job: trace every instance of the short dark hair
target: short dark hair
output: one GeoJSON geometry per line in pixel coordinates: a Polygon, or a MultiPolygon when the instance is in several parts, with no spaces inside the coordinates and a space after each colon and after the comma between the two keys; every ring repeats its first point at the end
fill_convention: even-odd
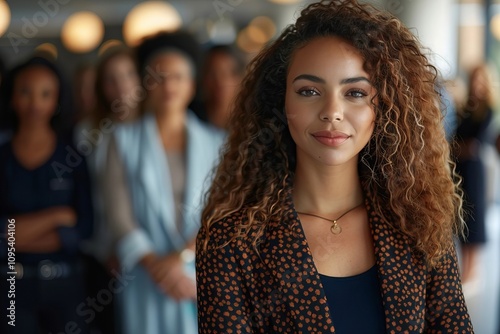
{"type": "Polygon", "coordinates": [[[205,53],[205,58],[204,67],[207,61],[212,55],[217,54],[224,54],[229,56],[236,61],[237,69],[238,73],[243,74],[246,64],[245,60],[242,54],[234,47],[230,45],[224,44],[218,44],[220,45],[215,45],[209,48],[205,53]]]}
{"type": "Polygon", "coordinates": [[[187,57],[194,66],[195,73],[199,73],[200,61],[200,47],[198,42],[193,35],[185,31],[179,30],[181,31],[169,32],[161,32],[145,39],[142,42],[136,49],[137,60],[139,69],[142,77],[145,75],[145,69],[153,56],[158,54],[163,50],[176,50],[187,57]]]}

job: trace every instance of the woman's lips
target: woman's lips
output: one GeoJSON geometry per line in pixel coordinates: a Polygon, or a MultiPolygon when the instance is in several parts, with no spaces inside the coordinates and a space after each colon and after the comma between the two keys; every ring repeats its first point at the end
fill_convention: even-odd
{"type": "Polygon", "coordinates": [[[342,144],[350,138],[350,136],[342,132],[338,131],[320,131],[312,134],[313,137],[319,142],[325,145],[329,146],[334,147],[338,146],[342,144]]]}

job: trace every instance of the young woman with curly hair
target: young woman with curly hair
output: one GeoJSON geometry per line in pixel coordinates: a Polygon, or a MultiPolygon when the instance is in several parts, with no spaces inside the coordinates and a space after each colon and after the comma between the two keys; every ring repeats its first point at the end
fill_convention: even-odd
{"type": "Polygon", "coordinates": [[[437,72],[422,52],[420,43],[401,22],[389,14],[351,0],[333,0],[312,4],[302,11],[301,16],[253,60],[238,97],[231,122],[229,139],[207,200],[197,241],[197,268],[199,333],[472,333],[472,327],[463,297],[454,246],[454,236],[462,230],[461,198],[444,132],[436,84],[437,72]]]}

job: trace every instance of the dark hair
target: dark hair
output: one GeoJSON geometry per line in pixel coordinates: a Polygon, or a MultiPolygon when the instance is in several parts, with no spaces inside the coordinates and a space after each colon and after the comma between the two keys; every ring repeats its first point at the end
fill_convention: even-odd
{"type": "Polygon", "coordinates": [[[50,70],[57,78],[59,83],[58,88],[59,93],[57,110],[55,111],[51,121],[52,128],[57,132],[69,130],[69,121],[65,118],[72,108],[71,99],[71,93],[67,84],[67,82],[56,64],[42,57],[33,57],[16,66],[7,74],[3,91],[2,101],[4,105],[2,109],[2,125],[5,128],[16,132],[19,122],[16,112],[12,107],[12,97],[14,90],[14,84],[16,79],[21,73],[30,68],[37,67],[43,67],[50,70]]]}
{"type": "Polygon", "coordinates": [[[221,44],[219,45],[215,45],[211,47],[205,52],[204,61],[204,68],[206,68],[206,62],[212,55],[221,54],[227,55],[236,61],[237,69],[238,73],[243,74],[246,64],[243,55],[237,49],[230,45],[221,44]]]}
{"type": "Polygon", "coordinates": [[[199,44],[192,34],[185,31],[176,31],[174,32],[161,32],[143,40],[141,44],[136,48],[136,52],[139,69],[142,77],[145,75],[145,69],[152,57],[164,50],[173,49],[178,51],[187,56],[194,66],[195,73],[199,73],[200,63],[200,51],[199,44]]]}
{"type": "Polygon", "coordinates": [[[409,237],[415,250],[425,255],[432,266],[453,247],[453,234],[462,231],[462,201],[444,133],[438,95],[435,88],[437,70],[429,62],[416,38],[397,18],[370,5],[360,4],[354,0],[330,0],[312,4],[303,10],[295,24],[289,26],[275,41],[264,48],[250,64],[232,113],[228,143],[208,196],[207,203],[202,215],[202,233],[205,246],[209,244],[211,225],[244,209],[245,219],[233,239],[252,233],[253,245],[257,246],[268,225],[281,220],[285,214],[290,180],[294,173],[295,145],[288,130],[284,109],[287,71],[295,51],[316,38],[334,36],[339,37],[357,49],[364,59],[364,66],[377,93],[373,100],[375,113],[375,128],[371,140],[359,155],[360,178],[374,205],[374,209],[398,230],[409,237]]]}

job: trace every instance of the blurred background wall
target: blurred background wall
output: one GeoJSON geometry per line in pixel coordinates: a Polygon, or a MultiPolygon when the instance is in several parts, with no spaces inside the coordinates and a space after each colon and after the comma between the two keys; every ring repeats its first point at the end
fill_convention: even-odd
{"type": "MultiPolygon", "coordinates": [[[[177,0],[168,1],[104,0],[10,0],[0,2],[0,51],[9,65],[30,54],[38,47],[56,52],[61,63],[70,72],[77,63],[93,60],[101,49],[112,40],[125,40],[130,45],[134,45],[131,34],[158,29],[176,29],[179,25],[194,32],[204,45],[219,43],[237,42],[238,46],[250,54],[259,49],[261,45],[278,33],[293,19],[296,11],[314,1],[308,0],[177,0]]],[[[370,0],[375,4],[391,12],[403,20],[421,39],[423,44],[435,53],[434,59],[445,78],[453,78],[459,70],[465,70],[487,57],[494,59],[499,52],[500,24],[500,1],[494,0],[370,0]]]]}

